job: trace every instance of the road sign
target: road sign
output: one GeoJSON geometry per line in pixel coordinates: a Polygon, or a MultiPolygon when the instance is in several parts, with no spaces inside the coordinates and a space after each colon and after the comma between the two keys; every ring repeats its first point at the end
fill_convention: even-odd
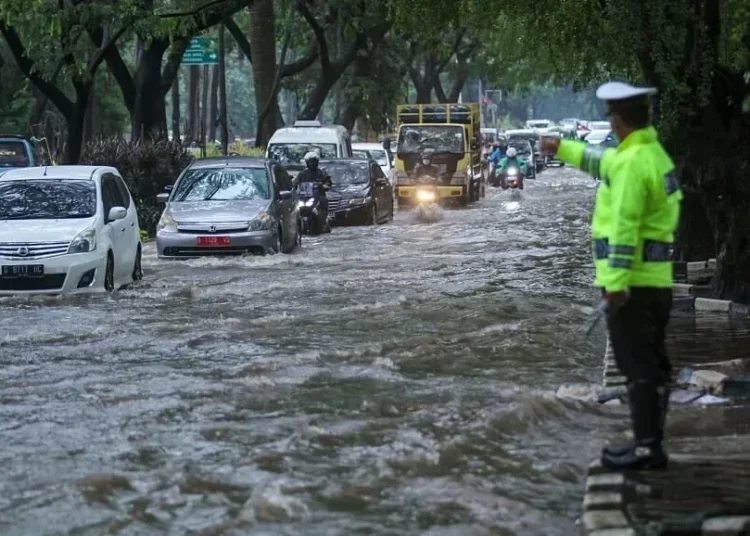
{"type": "Polygon", "coordinates": [[[192,37],[189,47],[185,51],[183,55],[182,63],[186,65],[217,65],[219,62],[219,51],[216,39],[204,37],[192,37]]]}

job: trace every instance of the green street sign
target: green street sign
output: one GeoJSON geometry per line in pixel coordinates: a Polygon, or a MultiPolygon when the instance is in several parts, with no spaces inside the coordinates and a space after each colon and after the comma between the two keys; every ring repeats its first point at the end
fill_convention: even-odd
{"type": "Polygon", "coordinates": [[[212,38],[202,37],[193,37],[189,46],[183,54],[182,63],[186,65],[215,65],[219,63],[219,53],[217,40],[212,38]]]}

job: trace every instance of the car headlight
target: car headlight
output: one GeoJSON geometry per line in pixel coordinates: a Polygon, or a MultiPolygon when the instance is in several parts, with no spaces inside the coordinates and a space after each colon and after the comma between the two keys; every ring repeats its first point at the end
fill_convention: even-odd
{"type": "Polygon", "coordinates": [[[177,232],[177,223],[172,216],[169,208],[166,208],[163,213],[157,225],[157,231],[177,232]]]}
{"type": "Polygon", "coordinates": [[[248,225],[247,231],[258,231],[267,230],[271,228],[271,219],[268,213],[263,211],[257,215],[255,219],[251,220],[248,225]]]}
{"type": "Polygon", "coordinates": [[[350,206],[351,205],[363,205],[367,203],[369,199],[370,198],[354,198],[349,201],[350,206]]]}
{"type": "Polygon", "coordinates": [[[97,245],[96,240],[96,233],[95,229],[86,229],[74,238],[75,239],[70,243],[67,254],[84,253],[94,251],[97,245]]]}
{"type": "Polygon", "coordinates": [[[416,194],[417,200],[421,202],[429,202],[435,200],[435,194],[433,191],[425,190],[418,190],[416,194]]]}

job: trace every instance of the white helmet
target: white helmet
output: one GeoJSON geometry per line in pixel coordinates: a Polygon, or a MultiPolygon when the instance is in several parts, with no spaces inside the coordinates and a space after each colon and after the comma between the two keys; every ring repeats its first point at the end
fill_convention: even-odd
{"type": "Polygon", "coordinates": [[[320,158],[318,153],[314,151],[311,151],[306,154],[305,154],[304,158],[305,162],[307,162],[311,160],[319,160],[320,158]]]}
{"type": "Polygon", "coordinates": [[[513,158],[517,156],[517,150],[514,148],[512,147],[507,150],[507,155],[509,158],[513,158]]]}

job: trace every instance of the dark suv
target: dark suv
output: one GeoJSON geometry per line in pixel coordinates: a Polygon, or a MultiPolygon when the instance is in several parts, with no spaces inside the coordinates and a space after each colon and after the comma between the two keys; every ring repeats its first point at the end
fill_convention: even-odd
{"type": "Polygon", "coordinates": [[[329,216],[334,223],[363,223],[369,225],[388,222],[393,219],[394,211],[393,187],[385,176],[380,166],[371,159],[356,158],[321,160],[320,167],[330,175],[334,187],[327,193],[329,216]]]}

